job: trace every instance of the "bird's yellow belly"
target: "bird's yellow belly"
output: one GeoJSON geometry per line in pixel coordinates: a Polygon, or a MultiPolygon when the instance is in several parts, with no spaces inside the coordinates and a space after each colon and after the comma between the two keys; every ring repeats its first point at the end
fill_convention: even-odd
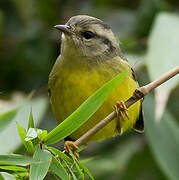
{"type": "MultiPolygon", "coordinates": [[[[118,73],[114,72],[111,73],[107,71],[101,73],[96,71],[92,72],[83,71],[77,70],[72,71],[64,70],[60,73],[58,79],[54,85],[52,93],[51,100],[52,108],[59,123],[63,121],[66,118],[74,111],[91,95],[98,89],[106,82],[112,79],[118,73]]],[[[134,91],[138,86],[137,82],[132,79],[131,74],[127,75],[120,84],[92,117],[70,136],[73,140],[77,139],[101,120],[103,119],[110,113],[115,109],[113,108],[117,101],[124,101],[128,99],[132,95],[134,91]]],[[[102,129],[98,133],[92,137],[91,141],[98,141],[114,136],[118,134],[117,127],[117,121],[120,121],[120,125],[123,129],[123,132],[130,128],[132,128],[135,123],[140,111],[140,101],[131,106],[128,111],[129,116],[129,120],[115,119],[102,129]]]]}

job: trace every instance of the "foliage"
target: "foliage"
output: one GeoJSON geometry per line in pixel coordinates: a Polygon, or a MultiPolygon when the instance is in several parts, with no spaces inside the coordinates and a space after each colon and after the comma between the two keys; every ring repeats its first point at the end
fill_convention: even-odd
{"type": "MultiPolygon", "coordinates": [[[[126,71],[117,76],[107,83],[105,84],[90,97],[69,117],[63,122],[68,124],[67,126],[60,124],[53,130],[48,134],[46,130],[34,128],[34,125],[32,111],[30,113],[28,125],[27,132],[18,123],[17,125],[19,134],[24,145],[28,153],[34,157],[30,158],[27,156],[17,155],[13,156],[9,155],[0,155],[0,162],[13,163],[11,166],[11,164],[0,166],[0,169],[11,171],[14,177],[29,177],[30,180],[38,179],[36,180],[43,180],[46,175],[48,171],[53,173],[62,179],[66,180],[71,178],[71,177],[75,180],[80,176],[84,180],[85,177],[84,172],[86,172],[92,180],[93,180],[93,177],[89,171],[82,163],[77,161],[77,158],[73,154],[73,152],[70,152],[71,159],[66,155],[60,151],[54,148],[49,147],[44,144],[54,143],[62,139],[70,134],[87,120],[91,117],[105,100],[119,84],[126,74],[128,72],[126,71]],[[19,171],[24,171],[28,172],[28,167],[24,168],[17,165],[24,160],[24,162],[27,160],[29,161],[28,165],[30,165],[30,170],[29,174],[27,173],[19,174],[19,171]],[[78,118],[79,123],[74,124],[74,118],[77,123],[78,118]],[[73,126],[68,125],[73,124],[73,126]],[[14,159],[15,156],[16,162],[14,159]],[[79,115],[83,114],[83,116],[79,115]],[[66,132],[66,128],[68,131],[66,132]]],[[[7,120],[6,113],[5,114],[4,122],[2,119],[2,123],[6,124],[6,118],[7,120]]],[[[28,164],[22,164],[26,166],[28,164]]],[[[4,117],[3,115],[0,116],[4,117]]]]}
{"type": "MultiPolygon", "coordinates": [[[[0,166],[6,168],[10,167],[25,168],[28,172],[24,171],[10,170],[0,170],[0,180],[8,179],[22,179],[29,176],[29,166],[43,164],[42,178],[47,168],[57,177],[66,177],[66,172],[75,178],[83,177],[84,170],[88,174],[87,166],[97,180],[114,179],[114,180],[143,179],[165,180],[166,179],[178,179],[178,173],[177,169],[178,165],[178,121],[179,113],[178,108],[179,104],[178,97],[179,86],[177,77],[172,79],[159,89],[167,88],[168,94],[164,90],[163,98],[169,95],[161,120],[156,122],[154,113],[159,107],[154,103],[158,103],[158,95],[155,93],[155,102],[152,96],[145,98],[144,103],[145,131],[145,135],[137,135],[132,132],[98,143],[89,144],[91,145],[81,153],[82,160],[73,163],[74,159],[71,159],[59,150],[43,144],[43,151],[39,150],[40,139],[44,138],[49,130],[57,125],[51,113],[46,111],[47,103],[47,99],[41,96],[46,90],[47,79],[51,68],[56,58],[59,54],[60,34],[53,29],[54,24],[64,23],[72,16],[78,14],[87,14],[98,17],[110,24],[113,30],[119,38],[121,47],[135,71],[140,85],[148,83],[178,64],[178,9],[179,1],[175,0],[139,0],[135,1],[125,0],[118,1],[96,0],[79,1],[71,0],[49,0],[45,1],[41,0],[37,1],[33,0],[16,0],[8,1],[0,1],[0,109],[1,113],[0,118],[0,154],[11,153],[7,155],[0,155],[1,162],[0,166]],[[6,109],[6,105],[19,104],[18,100],[14,101],[12,95],[16,91],[29,92],[33,89],[39,89],[36,98],[32,102],[18,106],[7,108],[12,110],[2,114],[2,110],[6,109]],[[38,150],[42,153],[42,159],[37,160],[31,156],[38,150]],[[43,153],[48,154],[49,151],[53,157],[47,156],[48,158],[44,164],[43,153]],[[29,117],[29,125],[27,121],[30,110],[34,114],[29,117]],[[21,140],[25,147],[17,149],[20,145],[21,140]],[[26,130],[22,127],[28,127],[26,130]],[[20,138],[17,137],[19,132],[20,138]],[[34,119],[36,123],[33,125],[34,119]],[[73,168],[69,165],[73,164],[73,168]]],[[[159,104],[163,106],[163,102],[159,104]]],[[[62,146],[62,142],[58,146],[62,146]]],[[[85,175],[85,179],[89,178],[85,175]]]]}

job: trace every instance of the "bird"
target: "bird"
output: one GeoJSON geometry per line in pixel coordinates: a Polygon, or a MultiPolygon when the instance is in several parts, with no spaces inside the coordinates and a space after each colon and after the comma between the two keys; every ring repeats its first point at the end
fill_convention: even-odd
{"type": "Polygon", "coordinates": [[[144,123],[142,109],[142,101],[138,101],[127,109],[125,107],[124,101],[131,97],[135,89],[139,87],[134,71],[123,54],[120,48],[120,43],[112,31],[109,25],[98,18],[86,15],[78,15],[70,18],[65,25],[57,25],[54,27],[62,32],[61,39],[61,51],[50,73],[48,83],[48,89],[52,110],[58,123],[62,122],[71,114],[90,96],[103,85],[120,73],[127,70],[127,74],[123,80],[91,118],[86,121],[83,125],[65,139],[67,141],[75,141],[104,118],[115,109],[122,106],[125,110],[116,118],[90,138],[89,142],[94,141],[98,142],[114,136],[121,135],[129,129],[133,129],[141,134],[144,130],[144,123]]]}

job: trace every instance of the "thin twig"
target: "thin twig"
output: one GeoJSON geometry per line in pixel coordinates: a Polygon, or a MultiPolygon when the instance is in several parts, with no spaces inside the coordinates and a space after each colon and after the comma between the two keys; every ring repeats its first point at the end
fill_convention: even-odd
{"type": "MultiPolygon", "coordinates": [[[[133,104],[137,102],[137,101],[141,99],[146,95],[152,90],[159,86],[179,73],[179,66],[178,66],[167,73],[160,77],[154,81],[144,86],[140,87],[134,91],[133,95],[125,102],[125,106],[128,108],[133,104]]],[[[91,129],[88,131],[78,139],[74,142],[76,146],[77,145],[79,147],[88,143],[89,139],[101,129],[114,119],[117,115],[116,116],[116,112],[112,112],[105,118],[98,123],[91,129]]]]}

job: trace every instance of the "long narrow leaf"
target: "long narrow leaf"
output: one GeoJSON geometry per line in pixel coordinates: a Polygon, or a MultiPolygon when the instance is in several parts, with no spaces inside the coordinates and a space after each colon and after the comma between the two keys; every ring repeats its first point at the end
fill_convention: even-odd
{"type": "Polygon", "coordinates": [[[154,98],[150,96],[147,96],[144,102],[144,108],[146,116],[145,120],[146,128],[146,136],[149,142],[149,144],[155,157],[164,173],[167,175],[169,179],[178,180],[179,178],[179,129],[178,125],[166,109],[161,120],[157,124],[154,118],[154,109],[155,107],[154,102],[154,98]]]}
{"type": "Polygon", "coordinates": [[[34,128],[34,121],[32,111],[32,107],[30,113],[29,117],[28,126],[28,130],[30,128],[34,128]]]}
{"type": "Polygon", "coordinates": [[[31,141],[25,141],[25,138],[27,134],[25,130],[20,126],[21,125],[17,123],[17,124],[19,135],[21,139],[21,140],[28,152],[32,154],[34,151],[34,147],[31,141]]]}
{"type": "Polygon", "coordinates": [[[11,155],[0,155],[0,161],[11,163],[18,165],[25,166],[32,164],[30,163],[34,163],[38,162],[33,159],[27,156],[21,155],[13,154],[11,155]]]}
{"type": "Polygon", "coordinates": [[[65,161],[69,163],[73,163],[73,160],[68,156],[64,153],[57,149],[53,147],[46,147],[46,149],[47,149],[54,154],[60,156],[60,158],[64,159],[65,161]]]}
{"type": "Polygon", "coordinates": [[[95,180],[94,179],[91,173],[85,165],[84,165],[80,162],[78,162],[78,163],[80,167],[81,168],[85,171],[90,178],[91,180],[95,180]]]}
{"type": "Polygon", "coordinates": [[[5,180],[1,174],[0,172],[0,180],[5,180]]]}
{"type": "Polygon", "coordinates": [[[99,89],[91,96],[74,112],[65,120],[54,129],[43,139],[46,144],[51,144],[59,141],[65,137],[69,135],[77,129],[91,117],[97,110],[102,104],[105,100],[120,83],[127,73],[127,71],[124,71],[124,72],[118,75],[110,81],[105,84],[99,89]]]}
{"type": "Polygon", "coordinates": [[[14,171],[27,171],[27,169],[22,167],[14,166],[0,166],[0,169],[14,171]]]}
{"type": "Polygon", "coordinates": [[[1,173],[0,180],[17,180],[10,174],[5,172],[1,172],[0,175],[1,173]],[[2,178],[1,179],[1,177],[2,177],[2,178]]]}
{"type": "Polygon", "coordinates": [[[12,123],[11,122],[15,117],[19,109],[18,108],[4,113],[2,114],[0,114],[0,132],[1,132],[10,124],[8,123],[12,123]]]}
{"type": "Polygon", "coordinates": [[[34,160],[39,162],[40,163],[32,164],[31,163],[30,170],[30,180],[43,180],[47,173],[49,169],[52,157],[51,153],[46,150],[41,150],[40,147],[37,147],[34,154],[33,158],[34,160]]]}
{"type": "Polygon", "coordinates": [[[50,171],[51,171],[55,174],[60,178],[63,180],[69,180],[69,178],[68,174],[62,165],[60,161],[59,161],[54,157],[52,155],[52,162],[50,166],[50,171]]]}
{"type": "Polygon", "coordinates": [[[71,152],[70,154],[73,159],[76,169],[80,176],[81,176],[82,180],[84,180],[84,175],[83,171],[78,164],[78,163],[73,153],[71,152]]]}

